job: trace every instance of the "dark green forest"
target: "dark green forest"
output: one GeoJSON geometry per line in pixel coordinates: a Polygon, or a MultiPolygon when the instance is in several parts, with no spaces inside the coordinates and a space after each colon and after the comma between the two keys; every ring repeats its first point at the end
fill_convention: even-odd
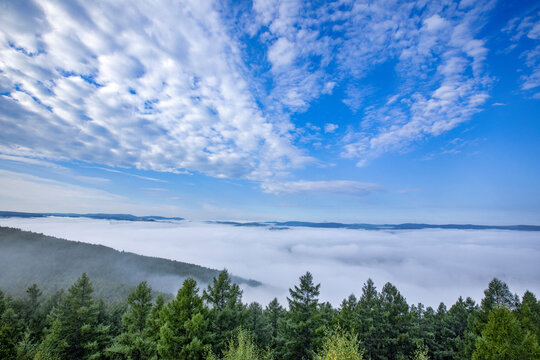
{"type": "Polygon", "coordinates": [[[443,302],[436,309],[420,304],[409,304],[392,283],[386,283],[379,289],[369,278],[363,285],[361,294],[351,295],[336,308],[319,300],[320,286],[309,272],[300,277],[297,284],[292,284],[285,305],[274,299],[269,304],[243,303],[241,289],[227,271],[223,270],[215,275],[206,286],[201,286],[194,277],[187,277],[174,297],[168,299],[154,291],[146,281],[140,283],[123,299],[106,300],[94,292],[93,280],[85,272],[68,287],[47,295],[41,290],[42,284],[29,284],[24,294],[14,295],[6,289],[0,292],[0,359],[218,359],[235,360],[276,359],[296,360],[319,359],[415,359],[471,359],[478,360],[505,359],[536,360],[540,358],[540,303],[532,292],[527,291],[521,296],[512,293],[507,284],[496,278],[488,284],[481,302],[477,304],[470,298],[460,298],[448,308],[443,302]]]}
{"type": "MultiPolygon", "coordinates": [[[[50,295],[63,288],[67,289],[84,272],[92,279],[96,296],[107,301],[122,301],[143,279],[156,291],[167,294],[176,290],[185,278],[191,277],[203,284],[208,284],[220,271],[201,266],[182,262],[139,255],[115,250],[105,246],[71,241],[13,228],[0,227],[0,288],[13,295],[24,296],[29,284],[38,283],[44,295],[50,295]]],[[[259,286],[259,282],[232,276],[233,280],[240,284],[246,283],[251,286],[259,286]]]]}

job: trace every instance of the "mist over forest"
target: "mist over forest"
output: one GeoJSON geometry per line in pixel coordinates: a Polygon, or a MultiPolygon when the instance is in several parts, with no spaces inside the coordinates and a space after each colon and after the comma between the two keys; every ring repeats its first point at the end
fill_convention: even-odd
{"type": "MultiPolygon", "coordinates": [[[[0,225],[20,228],[66,239],[107,246],[120,251],[190,263],[213,269],[228,269],[232,274],[248,279],[260,281],[263,285],[258,287],[242,286],[245,300],[266,303],[275,297],[285,303],[288,288],[302,274],[309,270],[321,284],[321,299],[330,302],[335,306],[352,293],[360,293],[362,285],[369,277],[380,287],[387,282],[395,283],[410,304],[420,302],[436,307],[439,302],[452,303],[460,296],[470,296],[476,300],[480,299],[486,284],[495,276],[509,282],[518,294],[528,290],[540,293],[540,265],[537,261],[540,257],[539,232],[495,230],[449,230],[435,229],[417,230],[375,231],[340,229],[294,228],[276,231],[261,227],[239,227],[231,225],[196,222],[148,222],[116,221],[64,218],[39,218],[35,219],[5,218],[0,220],[0,225]]],[[[169,292],[174,293],[180,285],[179,281],[169,292]]]]}

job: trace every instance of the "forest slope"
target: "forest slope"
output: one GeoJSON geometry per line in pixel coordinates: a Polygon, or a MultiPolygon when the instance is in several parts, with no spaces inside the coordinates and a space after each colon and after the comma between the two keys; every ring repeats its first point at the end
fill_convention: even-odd
{"type": "MultiPolygon", "coordinates": [[[[28,287],[36,282],[45,293],[51,293],[63,288],[67,288],[85,271],[92,279],[98,296],[111,300],[122,300],[140,281],[147,280],[154,290],[167,293],[174,293],[181,285],[185,278],[192,277],[202,284],[206,284],[218,274],[217,270],[182,262],[133,254],[128,252],[121,252],[105,246],[76,242],[12,228],[0,227],[0,288],[15,295],[22,295],[28,287]]],[[[256,281],[233,277],[234,281],[240,284],[244,283],[250,286],[261,285],[256,281]]]]}

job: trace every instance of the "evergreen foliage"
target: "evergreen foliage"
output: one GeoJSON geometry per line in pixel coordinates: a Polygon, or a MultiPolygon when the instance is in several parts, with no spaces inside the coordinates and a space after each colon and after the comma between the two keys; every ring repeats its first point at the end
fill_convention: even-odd
{"type": "Polygon", "coordinates": [[[193,279],[189,278],[184,281],[182,288],[178,292],[176,298],[164,307],[161,312],[161,323],[159,339],[157,348],[160,358],[166,360],[181,359],[192,360],[203,359],[209,349],[207,340],[209,334],[207,330],[208,327],[207,310],[204,306],[201,298],[198,294],[197,282],[193,279]]]}
{"type": "Polygon", "coordinates": [[[321,344],[321,341],[324,334],[324,326],[319,309],[318,298],[320,291],[320,284],[315,285],[313,282],[313,275],[308,272],[300,278],[300,284],[294,286],[294,289],[289,289],[290,297],[287,298],[289,305],[289,310],[281,322],[280,331],[280,339],[279,341],[281,345],[280,358],[295,360],[301,360],[312,359],[321,344]]]}
{"type": "MultiPolygon", "coordinates": [[[[0,226],[0,284],[0,288],[21,297],[27,296],[26,290],[30,284],[38,283],[42,292],[47,295],[51,295],[60,289],[70,287],[84,271],[92,280],[96,297],[111,301],[123,301],[143,279],[156,291],[168,292],[188,277],[194,278],[201,284],[208,284],[220,271],[196,265],[166,259],[143,256],[117,250],[104,246],[66,240],[27,231],[0,226]]],[[[251,286],[261,285],[256,281],[233,277],[234,282],[251,286]]]]}
{"type": "Polygon", "coordinates": [[[487,323],[482,331],[481,335],[476,342],[476,349],[473,353],[472,360],[498,360],[509,359],[532,360],[540,358],[540,349],[534,335],[527,331],[524,331],[515,315],[508,309],[503,306],[492,309],[489,314],[487,323]]]}
{"type": "Polygon", "coordinates": [[[128,296],[127,303],[127,310],[122,317],[122,331],[115,339],[113,343],[107,350],[109,357],[120,359],[129,359],[138,360],[149,359],[157,355],[149,325],[149,319],[152,308],[152,291],[145,281],[137,286],[135,291],[128,296]]]}
{"type": "Polygon", "coordinates": [[[210,331],[210,339],[214,353],[218,354],[224,351],[228,342],[233,336],[235,329],[244,323],[245,308],[242,302],[242,292],[237,284],[233,283],[229,275],[227,270],[222,270],[219,274],[208,286],[203,292],[202,298],[209,307],[210,331]]]}
{"type": "Polygon", "coordinates": [[[306,359],[347,359],[482,360],[509,359],[530,360],[540,358],[540,304],[534,294],[528,291],[520,299],[513,295],[505,283],[497,279],[490,282],[479,307],[471,298],[460,298],[449,308],[442,302],[435,310],[420,303],[410,307],[394,285],[387,282],[379,293],[370,279],[364,285],[359,300],[353,295],[345,298],[337,310],[328,303],[319,302],[320,284],[315,284],[310,273],[301,276],[298,284],[289,290],[288,309],[284,309],[275,298],[264,308],[255,302],[247,306],[242,303],[242,291],[223,270],[201,294],[194,279],[187,278],[173,300],[167,302],[162,295],[155,296],[147,282],[142,282],[130,293],[125,302],[113,303],[95,299],[92,284],[85,273],[65,292],[61,291],[49,296],[43,295],[38,285],[32,284],[27,290],[25,296],[12,298],[0,291],[0,359],[40,360],[45,359],[195,359],[257,360],[306,359]]]}
{"type": "Polygon", "coordinates": [[[99,322],[99,307],[92,297],[93,288],[87,275],[84,273],[69,290],[53,313],[54,320],[50,330],[41,344],[37,355],[37,359],[63,359],[86,360],[100,359],[104,358],[104,349],[109,340],[109,326],[99,322]]]}
{"type": "Polygon", "coordinates": [[[278,350],[279,338],[279,328],[280,324],[284,319],[285,310],[278,302],[277,298],[274,298],[268,305],[265,310],[264,314],[268,325],[269,338],[268,339],[268,345],[271,351],[275,354],[278,350]]]}

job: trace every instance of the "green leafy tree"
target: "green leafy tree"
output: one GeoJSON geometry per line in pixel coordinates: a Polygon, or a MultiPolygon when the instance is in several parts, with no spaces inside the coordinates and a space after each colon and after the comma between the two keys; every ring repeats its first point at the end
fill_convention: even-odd
{"type": "Polygon", "coordinates": [[[264,313],[262,306],[256,302],[252,302],[247,308],[244,320],[244,329],[248,331],[252,334],[252,338],[255,344],[260,348],[266,348],[270,346],[271,338],[271,329],[267,318],[264,313]]]}
{"type": "Polygon", "coordinates": [[[274,352],[277,350],[278,344],[278,337],[279,325],[283,318],[285,311],[276,298],[274,298],[267,306],[264,312],[265,318],[267,319],[267,323],[269,327],[269,339],[268,344],[271,350],[274,352]]]}
{"type": "Polygon", "coordinates": [[[446,359],[465,360],[471,359],[464,356],[464,351],[466,342],[468,318],[476,311],[476,306],[474,301],[469,297],[465,300],[460,296],[456,303],[451,307],[442,320],[441,329],[441,333],[442,335],[439,340],[438,351],[434,354],[433,359],[446,359]]]}
{"type": "Polygon", "coordinates": [[[281,359],[302,360],[312,359],[320,346],[324,335],[324,329],[320,314],[318,310],[318,300],[320,284],[314,285],[312,274],[308,272],[300,278],[300,282],[299,286],[295,285],[293,289],[289,289],[290,297],[287,298],[289,305],[289,309],[280,327],[281,359]]]}
{"type": "Polygon", "coordinates": [[[7,307],[4,303],[4,308],[0,316],[0,359],[5,360],[18,359],[17,352],[17,345],[19,340],[23,337],[24,331],[24,327],[17,314],[12,307],[7,307]]]}
{"type": "MultiPolygon", "coordinates": [[[[270,353],[262,351],[255,343],[251,334],[246,329],[239,328],[235,337],[229,341],[228,348],[224,352],[223,360],[271,360],[270,353]]],[[[212,360],[217,359],[216,355],[210,354],[207,360],[212,360]]]]}
{"type": "Polygon", "coordinates": [[[17,360],[30,360],[34,359],[38,349],[39,344],[32,341],[28,332],[26,332],[23,338],[18,342],[17,347],[17,360]]]}
{"type": "Polygon", "coordinates": [[[409,329],[411,322],[411,317],[409,313],[409,307],[405,299],[399,292],[395,286],[390,283],[386,283],[381,291],[379,296],[380,305],[375,334],[376,349],[373,359],[395,359],[404,358],[410,351],[412,346],[409,336],[409,329]]]}
{"type": "Polygon", "coordinates": [[[50,331],[40,346],[36,359],[60,359],[89,360],[104,358],[104,350],[110,341],[108,326],[99,322],[99,306],[92,298],[93,288],[87,275],[83,274],[70,289],[61,302],[53,315],[54,319],[50,331]]]}
{"type": "Polygon", "coordinates": [[[203,299],[209,307],[210,331],[212,347],[214,352],[219,354],[226,348],[228,340],[234,335],[234,330],[244,323],[244,306],[242,303],[242,292],[237,284],[233,283],[229,275],[227,270],[223,270],[213,280],[203,292],[203,299]]]}
{"type": "Polygon", "coordinates": [[[513,313],[508,309],[503,306],[501,307],[492,309],[489,314],[487,323],[482,331],[481,335],[476,342],[476,348],[472,355],[472,360],[504,360],[509,359],[534,360],[540,358],[540,349],[534,335],[522,329],[519,322],[513,313]]]}
{"type": "Polygon", "coordinates": [[[323,341],[322,348],[314,359],[319,360],[362,360],[364,351],[360,349],[360,342],[357,337],[357,335],[350,332],[344,331],[339,328],[338,329],[327,334],[323,341]]]}
{"type": "Polygon", "coordinates": [[[201,298],[198,294],[198,289],[196,280],[189,278],[184,281],[182,288],[178,292],[176,298],[163,308],[161,317],[162,325],[160,329],[160,336],[157,347],[160,358],[169,360],[178,359],[195,360],[204,358],[209,349],[207,345],[207,335],[208,321],[206,317],[207,311],[204,306],[201,298]]]}
{"type": "Polygon", "coordinates": [[[475,349],[478,338],[481,337],[482,332],[488,321],[490,310],[503,308],[510,309],[514,309],[516,304],[515,298],[510,291],[507,284],[495,277],[488,285],[488,287],[484,292],[484,297],[481,302],[479,309],[468,319],[468,327],[465,339],[465,344],[463,353],[466,358],[470,359],[475,349]]]}
{"type": "Polygon", "coordinates": [[[424,304],[420,303],[417,305],[412,305],[410,309],[411,322],[409,332],[410,340],[414,343],[426,344],[426,347],[432,348],[436,348],[436,336],[437,320],[440,318],[431,307],[424,308],[424,304]]]}
{"type": "Polygon", "coordinates": [[[128,307],[127,311],[122,317],[123,332],[115,338],[113,345],[107,351],[109,357],[114,358],[139,360],[144,359],[148,359],[155,356],[155,348],[153,345],[153,339],[148,326],[148,321],[152,308],[152,291],[145,281],[138,285],[134,292],[129,295],[127,301],[128,307]]]}
{"type": "Polygon", "coordinates": [[[147,323],[149,336],[151,339],[151,343],[153,348],[152,351],[155,355],[151,358],[156,359],[161,359],[157,350],[157,345],[159,341],[160,337],[160,329],[163,323],[162,319],[164,318],[165,313],[163,310],[165,306],[165,300],[162,294],[159,294],[156,299],[155,303],[152,308],[148,317],[147,323]]]}
{"type": "Polygon", "coordinates": [[[421,342],[417,343],[417,348],[414,352],[413,355],[412,360],[429,360],[428,352],[428,348],[421,342]]]}
{"type": "Polygon", "coordinates": [[[510,291],[508,285],[502,281],[496,278],[494,278],[489,284],[487,289],[484,292],[484,297],[481,303],[481,310],[487,313],[492,309],[499,308],[515,309],[516,302],[515,298],[510,291]]]}
{"type": "Polygon", "coordinates": [[[46,322],[46,314],[43,310],[41,301],[42,291],[38,288],[37,284],[34,284],[26,290],[27,298],[24,303],[24,320],[27,325],[27,331],[29,335],[29,340],[33,342],[37,342],[41,341],[46,322]]]}
{"type": "Polygon", "coordinates": [[[377,344],[377,335],[381,332],[380,330],[381,324],[379,320],[381,313],[379,294],[372,279],[368,279],[362,288],[362,294],[356,306],[358,317],[357,331],[364,346],[366,357],[369,359],[373,359],[377,358],[378,351],[377,344]]]}
{"type": "Polygon", "coordinates": [[[359,331],[359,322],[358,302],[353,293],[348,298],[343,300],[337,312],[334,320],[337,326],[347,332],[356,333],[359,331]]]}
{"type": "Polygon", "coordinates": [[[536,298],[534,294],[527,290],[523,296],[521,306],[517,312],[518,318],[521,324],[524,329],[532,334],[536,334],[537,340],[540,344],[540,302],[536,298]]]}

